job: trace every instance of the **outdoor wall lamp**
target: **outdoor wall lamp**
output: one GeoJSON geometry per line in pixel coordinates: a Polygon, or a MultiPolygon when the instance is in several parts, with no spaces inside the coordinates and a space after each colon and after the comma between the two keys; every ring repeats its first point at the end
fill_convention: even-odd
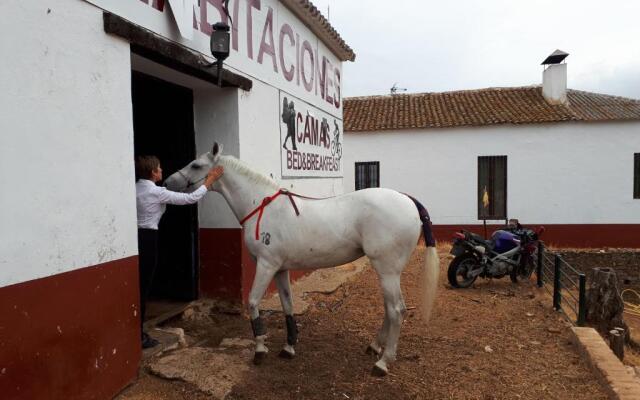
{"type": "Polygon", "coordinates": [[[212,25],[212,33],[210,39],[210,46],[211,52],[216,61],[217,66],[218,86],[221,86],[222,80],[222,71],[223,61],[230,55],[230,40],[229,25],[223,22],[219,22],[212,25]]]}

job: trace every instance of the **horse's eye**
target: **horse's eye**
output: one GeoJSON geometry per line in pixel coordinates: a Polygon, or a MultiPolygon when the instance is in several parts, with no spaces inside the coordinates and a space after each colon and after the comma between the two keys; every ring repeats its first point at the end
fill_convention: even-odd
{"type": "Polygon", "coordinates": [[[200,165],[196,164],[192,164],[191,167],[193,169],[200,169],[201,167],[200,165]]]}

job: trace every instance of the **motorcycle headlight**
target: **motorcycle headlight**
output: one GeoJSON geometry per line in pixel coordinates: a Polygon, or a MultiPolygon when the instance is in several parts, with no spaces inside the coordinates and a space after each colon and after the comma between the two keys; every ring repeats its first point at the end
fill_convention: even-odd
{"type": "Polygon", "coordinates": [[[481,254],[485,254],[486,249],[482,246],[475,246],[475,250],[479,252],[481,254]]]}

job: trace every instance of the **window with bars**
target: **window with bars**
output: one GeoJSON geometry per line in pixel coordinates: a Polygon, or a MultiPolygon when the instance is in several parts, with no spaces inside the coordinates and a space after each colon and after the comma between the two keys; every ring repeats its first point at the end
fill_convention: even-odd
{"type": "Polygon", "coordinates": [[[367,188],[375,187],[379,187],[380,183],[379,176],[380,178],[380,164],[377,160],[372,162],[355,162],[355,190],[359,190],[367,188]]]}
{"type": "Polygon", "coordinates": [[[507,218],[507,156],[478,156],[478,220],[498,220],[507,218]]]}
{"type": "Polygon", "coordinates": [[[640,199],[640,153],[635,153],[634,156],[634,199],[640,199]]]}

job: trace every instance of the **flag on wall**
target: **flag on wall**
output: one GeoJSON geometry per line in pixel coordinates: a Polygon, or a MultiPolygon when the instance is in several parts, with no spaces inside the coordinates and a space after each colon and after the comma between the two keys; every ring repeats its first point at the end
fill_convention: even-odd
{"type": "Polygon", "coordinates": [[[488,194],[486,186],[484,186],[482,200],[483,205],[486,209],[488,207],[490,203],[489,200],[489,194],[488,194]]]}

